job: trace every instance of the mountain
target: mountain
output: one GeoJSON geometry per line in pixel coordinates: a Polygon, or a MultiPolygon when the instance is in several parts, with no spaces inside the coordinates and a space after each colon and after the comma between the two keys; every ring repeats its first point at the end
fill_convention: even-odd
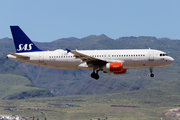
{"type": "MultiPolygon", "coordinates": [[[[148,49],[148,48],[161,50],[165,52],[171,56],[175,59],[175,63],[173,65],[166,67],[153,69],[153,73],[155,74],[155,78],[150,78],[149,73],[149,69],[128,69],[127,74],[123,75],[110,75],[100,72],[100,78],[97,82],[89,76],[93,71],[83,70],[66,70],[46,68],[27,64],[8,60],[11,64],[15,64],[14,68],[16,68],[22,72],[18,73],[23,75],[22,76],[28,77],[37,87],[46,89],[52,91],[55,96],[69,95],[86,94],[92,94],[109,93],[123,91],[131,91],[150,88],[174,81],[179,81],[180,75],[180,67],[179,69],[180,63],[179,61],[180,57],[179,55],[180,51],[180,40],[173,40],[166,38],[160,38],[143,36],[137,37],[122,37],[115,40],[108,37],[102,34],[98,36],[94,35],[91,35],[80,39],[71,37],[72,38],[65,38],[54,41],[48,43],[44,43],[34,42],[40,49],[46,50],[65,49],[67,48],[72,49],[87,50],[98,49],[96,50],[103,49],[148,49]]],[[[9,38],[0,39],[0,50],[5,54],[11,52],[15,52],[13,41],[9,38]]],[[[9,70],[13,67],[7,64],[5,65],[9,70]]],[[[1,56],[1,60],[6,60],[5,56],[1,56]]],[[[2,72],[3,74],[7,74],[3,69],[2,72]]],[[[18,74],[16,73],[10,73],[13,74],[18,74]]]]}

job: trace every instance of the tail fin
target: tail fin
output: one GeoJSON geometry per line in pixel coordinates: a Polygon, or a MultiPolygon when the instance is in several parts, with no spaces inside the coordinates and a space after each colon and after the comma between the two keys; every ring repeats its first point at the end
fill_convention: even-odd
{"type": "Polygon", "coordinates": [[[24,52],[28,52],[43,51],[38,48],[36,46],[28,37],[20,28],[19,26],[10,26],[12,34],[13,37],[16,50],[17,53],[24,52]]]}

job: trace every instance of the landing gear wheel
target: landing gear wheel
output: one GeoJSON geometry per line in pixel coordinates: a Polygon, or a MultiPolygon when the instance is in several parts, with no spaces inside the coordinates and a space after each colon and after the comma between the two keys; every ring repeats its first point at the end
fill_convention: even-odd
{"type": "Polygon", "coordinates": [[[99,75],[97,74],[96,73],[94,79],[98,80],[99,79],[99,75]]]}
{"type": "Polygon", "coordinates": [[[153,72],[153,68],[150,68],[150,74],[151,72],[150,76],[150,77],[154,77],[154,74],[152,72],[153,72]]]}
{"type": "Polygon", "coordinates": [[[95,74],[95,72],[91,73],[91,77],[97,80],[99,79],[98,70],[95,74]]]}
{"type": "Polygon", "coordinates": [[[150,74],[151,77],[154,77],[154,74],[150,74]]]}
{"type": "Polygon", "coordinates": [[[94,78],[95,78],[96,75],[94,71],[92,74],[91,72],[91,77],[94,78]]]}

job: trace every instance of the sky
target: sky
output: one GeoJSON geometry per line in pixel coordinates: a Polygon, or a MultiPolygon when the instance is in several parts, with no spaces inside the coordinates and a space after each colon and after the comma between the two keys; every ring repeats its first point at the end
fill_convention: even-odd
{"type": "Polygon", "coordinates": [[[137,36],[151,36],[161,38],[180,39],[180,0],[174,0],[172,1],[168,0],[0,0],[0,39],[7,37],[12,38],[9,26],[12,25],[18,25],[29,37],[32,41],[41,42],[50,42],[61,38],[65,38],[72,37],[81,38],[86,37],[90,35],[99,35],[104,34],[109,37],[113,39],[117,39],[121,37],[137,36]]]}

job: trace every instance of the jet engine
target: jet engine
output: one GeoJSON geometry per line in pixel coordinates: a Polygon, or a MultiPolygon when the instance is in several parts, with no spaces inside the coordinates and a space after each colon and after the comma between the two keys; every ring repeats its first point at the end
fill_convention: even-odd
{"type": "Polygon", "coordinates": [[[103,70],[105,73],[114,74],[125,74],[126,73],[126,69],[124,68],[123,67],[123,63],[119,62],[116,62],[112,63],[107,63],[104,67],[103,65],[103,70]]]}

